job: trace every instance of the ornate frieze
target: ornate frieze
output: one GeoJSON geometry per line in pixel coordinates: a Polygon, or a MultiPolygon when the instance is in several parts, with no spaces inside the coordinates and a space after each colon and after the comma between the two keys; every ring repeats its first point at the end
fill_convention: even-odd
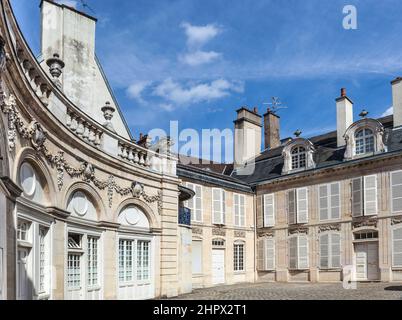
{"type": "Polygon", "coordinates": [[[235,231],[234,233],[234,237],[239,238],[246,238],[246,232],[242,231],[235,231]]]}
{"type": "Polygon", "coordinates": [[[308,228],[297,228],[293,229],[290,229],[289,232],[289,236],[297,234],[303,234],[308,235],[309,233],[309,232],[308,228]]]}
{"type": "Polygon", "coordinates": [[[50,152],[46,145],[47,136],[46,133],[38,122],[34,120],[28,125],[25,124],[21,117],[17,108],[15,96],[11,94],[7,97],[2,92],[0,99],[2,112],[8,117],[8,135],[9,151],[12,152],[14,150],[16,137],[18,132],[22,138],[30,141],[32,146],[37,153],[43,155],[50,164],[57,172],[57,185],[60,192],[64,184],[64,173],[66,172],[72,178],[79,178],[88,183],[93,183],[98,189],[103,190],[107,189],[108,200],[110,209],[113,205],[113,199],[114,193],[124,196],[130,195],[135,198],[143,198],[146,203],[158,203],[158,211],[161,215],[162,207],[162,192],[159,190],[157,195],[150,196],[145,193],[143,185],[134,181],[130,187],[122,187],[116,183],[114,175],[112,175],[105,181],[98,179],[95,173],[95,167],[88,162],[84,162],[77,168],[70,165],[64,157],[64,152],[60,151],[55,155],[50,152]]]}
{"type": "Polygon", "coordinates": [[[213,229],[212,230],[212,235],[215,236],[226,236],[226,230],[221,228],[215,228],[213,229]]]}
{"type": "Polygon", "coordinates": [[[270,232],[260,232],[258,233],[258,237],[262,238],[261,237],[273,238],[275,234],[274,233],[273,231],[268,231],[270,232]]]}
{"type": "Polygon", "coordinates": [[[198,227],[193,227],[192,229],[192,233],[198,235],[202,235],[203,233],[203,229],[198,227]]]}
{"type": "Polygon", "coordinates": [[[319,227],[319,233],[321,233],[331,231],[336,231],[340,232],[341,230],[341,225],[339,224],[334,224],[332,225],[324,225],[319,227]]]}
{"type": "Polygon", "coordinates": [[[372,228],[377,228],[378,222],[378,220],[376,219],[363,219],[365,220],[355,221],[353,224],[353,228],[355,229],[367,227],[372,228]]]}

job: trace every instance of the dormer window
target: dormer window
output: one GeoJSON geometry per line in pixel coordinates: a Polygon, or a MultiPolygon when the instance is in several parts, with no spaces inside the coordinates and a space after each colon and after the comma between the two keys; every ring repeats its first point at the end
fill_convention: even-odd
{"type": "Polygon", "coordinates": [[[295,170],[302,169],[306,168],[306,158],[307,160],[306,153],[306,149],[303,147],[300,146],[298,147],[293,148],[292,153],[292,170],[295,170]]]}
{"type": "Polygon", "coordinates": [[[359,131],[358,131],[355,136],[356,142],[356,155],[362,155],[370,153],[373,153],[375,150],[375,140],[373,131],[370,129],[363,129],[359,131]]]}
{"type": "Polygon", "coordinates": [[[345,153],[345,160],[351,160],[374,155],[382,153],[387,151],[387,148],[385,144],[385,130],[383,125],[379,121],[369,118],[365,118],[351,125],[347,130],[345,134],[345,138],[347,145],[345,153]]]}
{"type": "Polygon", "coordinates": [[[311,169],[315,168],[314,155],[315,149],[313,145],[309,140],[301,138],[295,138],[297,139],[290,140],[286,143],[283,150],[284,164],[283,170],[283,174],[287,174],[300,171],[311,169]]]}

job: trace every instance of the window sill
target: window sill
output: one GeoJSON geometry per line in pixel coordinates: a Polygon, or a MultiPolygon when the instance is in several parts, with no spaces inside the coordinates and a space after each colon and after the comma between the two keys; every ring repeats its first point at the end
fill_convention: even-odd
{"type": "Polygon", "coordinates": [[[319,268],[319,271],[322,272],[341,272],[342,270],[342,268],[319,268]]]}
{"type": "Polygon", "coordinates": [[[392,267],[392,271],[402,271],[402,267],[392,267]]]}
{"type": "Polygon", "coordinates": [[[88,287],[88,291],[91,291],[89,292],[93,291],[97,291],[101,290],[101,286],[97,285],[98,286],[90,286],[88,287]]]}
{"type": "Polygon", "coordinates": [[[50,294],[42,293],[38,295],[38,300],[42,300],[45,301],[50,300],[50,294]]]}
{"type": "Polygon", "coordinates": [[[243,271],[234,271],[234,275],[246,275],[246,271],[245,270],[243,271]]]}
{"type": "Polygon", "coordinates": [[[203,274],[193,274],[192,277],[195,278],[202,278],[203,276],[203,274]]]}

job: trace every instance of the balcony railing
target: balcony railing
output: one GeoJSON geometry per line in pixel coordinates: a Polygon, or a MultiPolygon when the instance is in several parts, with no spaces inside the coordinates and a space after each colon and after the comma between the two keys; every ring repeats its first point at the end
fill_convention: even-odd
{"type": "Polygon", "coordinates": [[[189,208],[183,207],[179,207],[179,213],[178,222],[180,225],[191,226],[191,211],[189,208]]]}

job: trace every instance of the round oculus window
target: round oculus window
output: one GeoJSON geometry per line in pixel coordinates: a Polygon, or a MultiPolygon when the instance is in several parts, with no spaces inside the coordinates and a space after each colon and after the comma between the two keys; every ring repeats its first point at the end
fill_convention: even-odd
{"type": "Polygon", "coordinates": [[[30,164],[25,162],[26,163],[23,163],[20,169],[20,182],[23,190],[25,194],[26,195],[30,197],[34,195],[36,187],[36,177],[35,172],[31,165],[30,164]]]}
{"type": "Polygon", "coordinates": [[[75,193],[73,197],[73,207],[76,214],[80,216],[84,216],[87,214],[88,208],[88,200],[86,195],[82,192],[79,191],[75,193]]]}

